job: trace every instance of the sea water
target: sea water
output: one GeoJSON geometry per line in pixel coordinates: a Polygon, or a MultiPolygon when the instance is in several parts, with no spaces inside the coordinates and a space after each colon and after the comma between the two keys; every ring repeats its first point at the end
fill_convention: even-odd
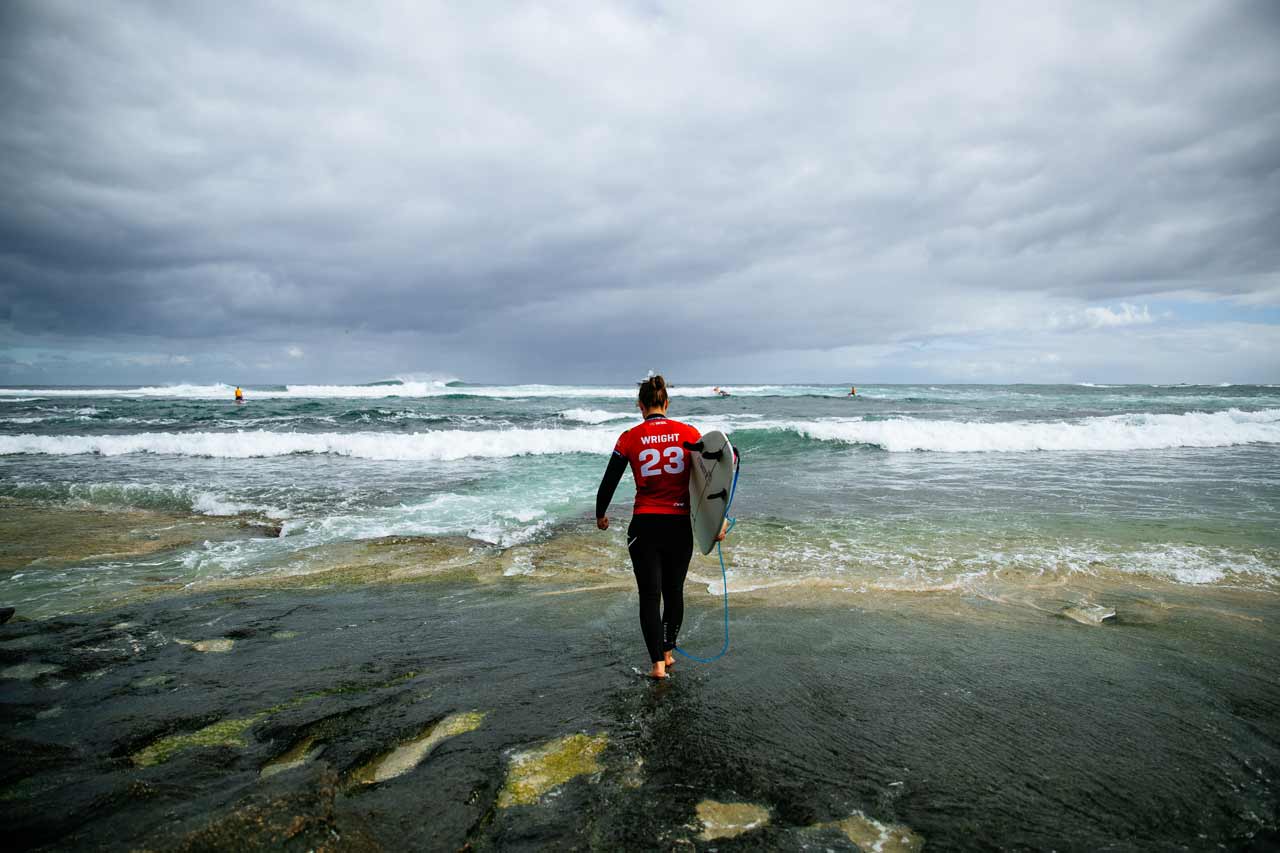
{"type": "MultiPolygon", "coordinates": [[[[393,537],[439,537],[493,558],[506,575],[629,580],[622,538],[633,489],[625,478],[609,512],[616,523],[606,534],[594,529],[596,487],[618,434],[639,420],[633,386],[503,385],[397,380],[366,385],[245,386],[246,403],[234,404],[231,386],[0,388],[0,503],[8,542],[0,543],[0,601],[34,617],[98,608],[153,587],[173,591],[232,581],[308,574],[363,559],[361,547],[393,537]],[[279,536],[234,536],[221,521],[279,528],[279,536]]],[[[725,549],[729,590],[777,601],[845,601],[867,606],[893,595],[980,596],[1041,606],[1074,604],[1105,605],[1108,591],[1137,585],[1280,592],[1280,387],[1250,385],[866,385],[851,397],[847,386],[742,384],[724,386],[729,396],[674,378],[670,415],[702,430],[723,429],[742,453],[742,475],[733,511],[739,522],[725,549]]],[[[715,595],[724,589],[718,563],[698,558],[690,571],[694,591],[715,595]]]]}

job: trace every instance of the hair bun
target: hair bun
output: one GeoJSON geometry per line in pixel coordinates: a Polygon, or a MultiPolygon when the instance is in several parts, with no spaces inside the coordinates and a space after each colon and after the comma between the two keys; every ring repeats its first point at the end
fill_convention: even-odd
{"type": "Polygon", "coordinates": [[[643,408],[647,411],[657,408],[665,409],[668,399],[665,381],[663,377],[650,371],[650,375],[639,385],[638,399],[643,408]]]}

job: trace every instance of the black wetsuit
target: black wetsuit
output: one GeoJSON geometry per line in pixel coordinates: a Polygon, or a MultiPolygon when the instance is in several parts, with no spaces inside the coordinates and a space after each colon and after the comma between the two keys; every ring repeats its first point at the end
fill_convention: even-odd
{"type": "MultiPolygon", "coordinates": [[[[635,513],[627,531],[628,548],[639,593],[639,615],[643,636],[652,662],[663,660],[665,651],[674,649],[683,616],[683,587],[693,549],[692,531],[688,515],[635,513]]],[[[596,502],[596,518],[604,517],[617,486],[628,466],[628,460],[616,452],[611,458],[598,490],[596,502]]]]}

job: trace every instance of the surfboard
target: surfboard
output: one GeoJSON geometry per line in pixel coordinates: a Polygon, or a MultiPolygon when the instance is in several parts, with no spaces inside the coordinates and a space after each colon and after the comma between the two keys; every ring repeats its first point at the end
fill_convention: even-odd
{"type": "Polygon", "coordinates": [[[689,453],[691,469],[690,484],[690,511],[694,540],[699,552],[706,555],[715,547],[715,541],[726,516],[735,467],[733,449],[726,436],[717,429],[703,434],[700,441],[689,453]]]}

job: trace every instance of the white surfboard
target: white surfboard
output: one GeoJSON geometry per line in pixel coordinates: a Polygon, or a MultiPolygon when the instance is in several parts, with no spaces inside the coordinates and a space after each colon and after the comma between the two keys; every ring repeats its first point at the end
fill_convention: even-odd
{"type": "Polygon", "coordinates": [[[690,486],[690,512],[695,544],[701,554],[708,554],[713,548],[727,512],[735,465],[733,449],[725,435],[716,429],[701,435],[700,448],[689,451],[691,469],[690,486]]]}

